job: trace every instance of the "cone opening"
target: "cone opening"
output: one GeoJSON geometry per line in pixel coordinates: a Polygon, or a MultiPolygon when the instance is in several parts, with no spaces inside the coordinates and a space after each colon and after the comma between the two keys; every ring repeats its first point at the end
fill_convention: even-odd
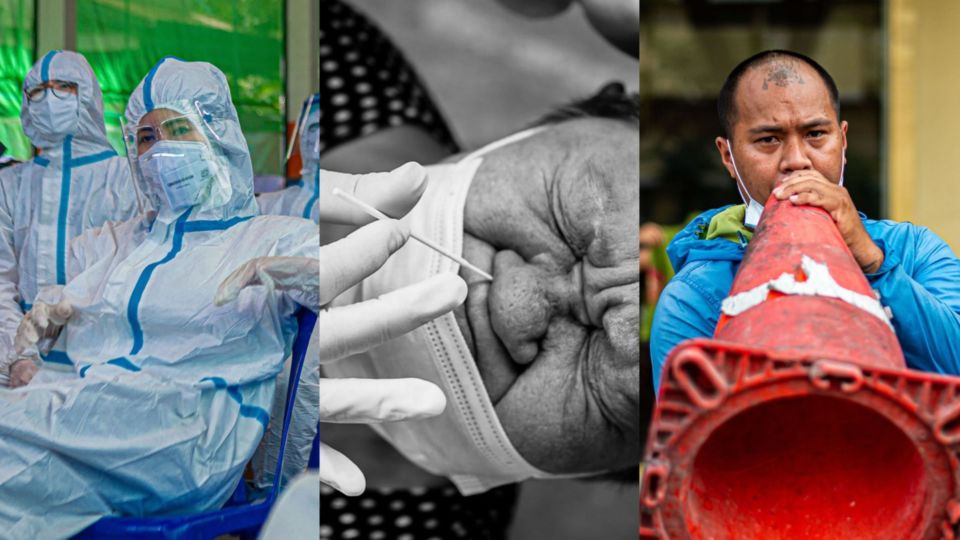
{"type": "Polygon", "coordinates": [[[734,416],[711,433],[695,458],[685,505],[686,524],[694,538],[806,538],[814,539],[887,537],[910,538],[922,524],[924,505],[925,467],[916,446],[897,425],[881,412],[842,398],[823,396],[805,396],[772,400],[750,408],[734,416]]]}

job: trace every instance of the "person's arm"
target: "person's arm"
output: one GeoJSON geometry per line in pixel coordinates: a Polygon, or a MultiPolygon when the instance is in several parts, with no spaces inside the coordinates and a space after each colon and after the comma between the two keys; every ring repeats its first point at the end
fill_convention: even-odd
{"type": "Polygon", "coordinates": [[[681,276],[670,281],[659,298],[654,314],[650,345],[653,378],[655,391],[659,396],[660,382],[663,367],[670,352],[684,340],[700,337],[708,337],[712,335],[718,319],[720,301],[709,297],[707,293],[698,289],[681,276]],[[717,309],[711,309],[715,304],[717,309]]]}
{"type": "Polygon", "coordinates": [[[0,180],[0,387],[7,387],[9,368],[16,358],[14,343],[17,329],[23,317],[23,311],[19,303],[21,299],[18,288],[19,273],[18,260],[14,242],[14,224],[10,205],[15,197],[11,191],[12,183],[0,180]]]}
{"type": "Polygon", "coordinates": [[[909,367],[924,371],[954,375],[960,375],[960,309],[960,262],[943,240],[926,228],[919,228],[912,243],[915,253],[902,253],[890,243],[874,239],[884,252],[884,261],[878,271],[867,275],[872,287],[879,292],[881,303],[891,309],[893,316],[892,322],[909,367]],[[913,265],[903,265],[903,257],[911,257],[913,265]],[[908,273],[907,266],[914,266],[908,273]]]}

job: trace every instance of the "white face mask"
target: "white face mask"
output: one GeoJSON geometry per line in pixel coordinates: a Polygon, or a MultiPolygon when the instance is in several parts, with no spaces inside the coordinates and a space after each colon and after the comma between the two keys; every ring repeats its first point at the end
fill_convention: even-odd
{"type": "MultiPolygon", "coordinates": [[[[742,180],[736,165],[730,140],[726,139],[727,144],[737,181],[737,188],[746,207],[744,222],[746,226],[752,229],[756,227],[763,212],[764,205],[753,199],[742,180]]],[[[838,185],[843,186],[844,181],[845,155],[845,149],[842,156],[840,178],[838,185]]]]}
{"type": "Polygon", "coordinates": [[[172,210],[177,211],[190,207],[200,202],[201,195],[215,180],[217,167],[215,158],[207,145],[202,142],[192,141],[159,140],[150,149],[138,158],[140,169],[146,180],[152,185],[161,187],[172,210]]]}
{"type": "Polygon", "coordinates": [[[41,101],[29,104],[27,110],[34,133],[32,139],[33,144],[40,148],[48,148],[60,143],[68,135],[73,134],[78,124],[78,115],[79,105],[78,96],[72,95],[62,98],[55,95],[52,91],[48,90],[45,96],[41,101]]]}
{"type": "MultiPolygon", "coordinates": [[[[411,461],[431,473],[448,477],[464,495],[480,493],[498,486],[531,478],[558,478],[587,476],[583,474],[558,475],[539,470],[527,462],[513,446],[501,424],[467,344],[451,312],[385,345],[325,367],[326,377],[392,378],[416,377],[436,383],[447,396],[448,404],[443,414],[432,419],[374,425],[374,429],[411,461]]],[[[429,184],[420,202],[404,219],[411,229],[455,253],[462,253],[464,207],[468,189],[483,159],[474,154],[457,163],[427,166],[429,184]]],[[[458,272],[457,264],[416,242],[409,242],[388,260],[379,271],[337,299],[336,306],[369,299],[440,273],[458,272]]],[[[505,144],[529,135],[525,132],[500,142],[505,144]]]]}

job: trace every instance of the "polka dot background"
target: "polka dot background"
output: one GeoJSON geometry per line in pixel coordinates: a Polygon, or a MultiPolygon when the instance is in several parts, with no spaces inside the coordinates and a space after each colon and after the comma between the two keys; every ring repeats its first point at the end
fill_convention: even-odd
{"type": "Polygon", "coordinates": [[[320,0],[320,43],[319,47],[321,74],[320,109],[320,154],[339,145],[389,127],[408,125],[420,127],[452,152],[458,152],[459,148],[442,116],[413,71],[400,52],[381,31],[363,16],[338,0],[320,0]]]}
{"type": "Polygon", "coordinates": [[[397,490],[369,488],[360,497],[347,497],[322,484],[321,488],[320,539],[405,540],[445,540],[449,539],[500,540],[504,538],[513,515],[518,489],[515,485],[504,486],[479,495],[463,497],[451,486],[430,489],[420,488],[397,490]]]}

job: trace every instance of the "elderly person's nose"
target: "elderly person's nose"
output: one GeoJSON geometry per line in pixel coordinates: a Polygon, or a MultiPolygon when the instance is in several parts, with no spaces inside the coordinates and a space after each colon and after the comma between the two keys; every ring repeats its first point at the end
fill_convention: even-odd
{"type": "Polygon", "coordinates": [[[529,364],[538,354],[540,340],[545,334],[548,327],[551,309],[544,287],[544,276],[542,271],[535,266],[529,264],[515,252],[507,250],[499,252],[494,259],[494,280],[491,286],[488,301],[492,328],[504,345],[515,362],[522,364],[529,364]]]}
{"type": "Polygon", "coordinates": [[[578,272],[549,272],[542,267],[529,263],[514,251],[506,250],[498,253],[494,260],[494,281],[491,286],[488,302],[493,330],[502,342],[515,362],[526,365],[533,361],[539,353],[542,339],[546,337],[552,318],[559,316],[570,316],[580,319],[576,306],[581,305],[579,290],[571,276],[578,272]]]}
{"type": "Polygon", "coordinates": [[[802,140],[795,137],[787,137],[784,141],[783,152],[781,158],[781,171],[784,173],[789,173],[800,170],[804,170],[812,168],[812,163],[807,155],[805,146],[802,140]]]}

